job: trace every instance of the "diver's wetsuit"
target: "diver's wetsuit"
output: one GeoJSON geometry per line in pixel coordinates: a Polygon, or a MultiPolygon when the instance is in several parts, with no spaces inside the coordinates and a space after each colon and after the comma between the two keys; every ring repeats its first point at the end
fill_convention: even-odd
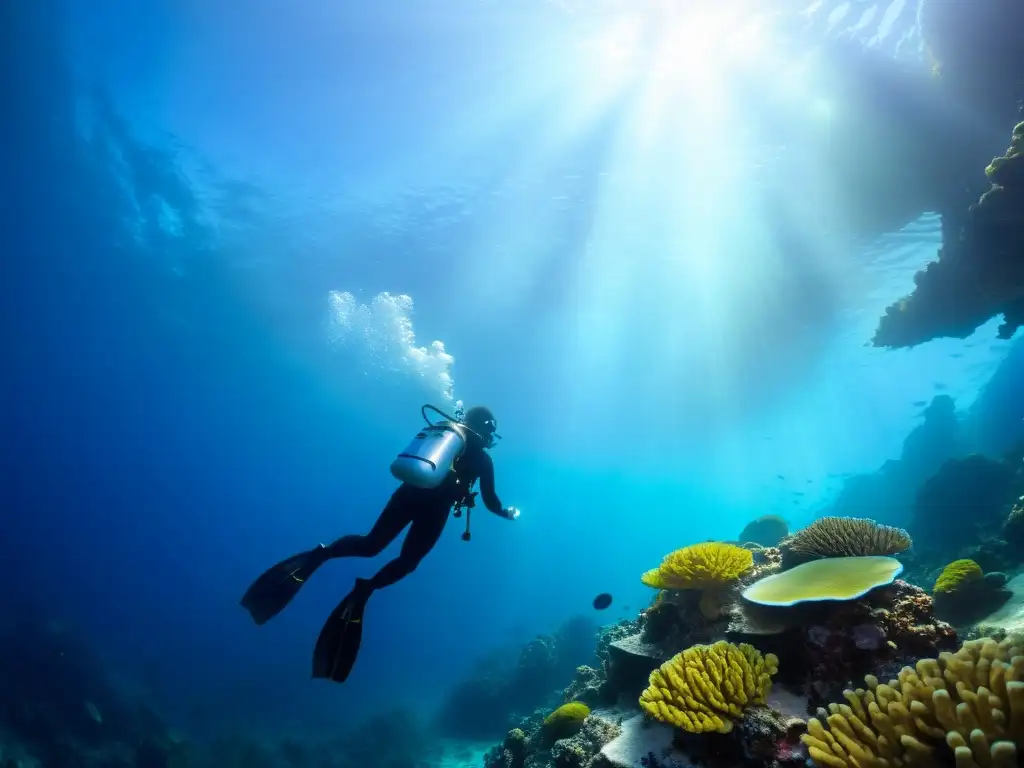
{"type": "Polygon", "coordinates": [[[375,557],[391,544],[406,526],[410,526],[398,556],[384,566],[369,580],[374,590],[391,585],[413,572],[438,541],[454,504],[465,498],[473,482],[479,480],[481,496],[488,510],[502,517],[507,515],[495,491],[493,460],[477,440],[470,437],[464,452],[454,465],[454,470],[437,489],[425,489],[403,483],[393,494],[370,531],[364,535],[346,535],[327,547],[329,559],[344,557],[375,557]]]}
{"type": "Polygon", "coordinates": [[[358,578],[352,590],[331,613],[319,635],[313,654],[313,677],[345,682],[355,663],[361,643],[364,613],[370,596],[375,590],[395,583],[412,572],[438,541],[454,504],[469,501],[470,486],[478,480],[485,505],[493,514],[515,521],[519,513],[515,508],[504,509],[495,492],[493,463],[484,446],[492,444],[496,423],[489,409],[477,407],[467,412],[468,435],[465,449],[439,488],[427,490],[403,483],[394,493],[368,534],[344,536],[329,546],[320,545],[275,564],[254,581],[239,602],[260,626],[285,608],[315,571],[327,560],[342,557],[370,557],[378,555],[409,525],[409,530],[397,558],[388,563],[370,580],[358,578]]]}

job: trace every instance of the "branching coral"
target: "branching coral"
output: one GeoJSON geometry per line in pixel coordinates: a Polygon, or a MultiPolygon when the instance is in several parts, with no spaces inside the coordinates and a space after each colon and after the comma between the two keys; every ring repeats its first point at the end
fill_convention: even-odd
{"type": "Polygon", "coordinates": [[[873,675],[865,678],[868,688],[844,691],[845,704],[832,704],[808,722],[808,733],[802,737],[815,764],[823,768],[885,768],[901,766],[923,768],[955,762],[956,768],[1012,768],[1017,765],[1017,749],[1024,746],[1024,647],[1019,639],[1010,638],[998,643],[990,638],[966,642],[959,651],[919,661],[915,668],[903,667],[897,679],[882,685],[873,675]]]}
{"type": "Polygon", "coordinates": [[[700,609],[706,618],[716,618],[721,612],[719,598],[722,590],[736,584],[739,578],[751,570],[753,566],[753,553],[749,550],[735,545],[718,542],[705,542],[675,550],[665,557],[659,568],[646,571],[641,578],[644,584],[655,589],[688,590],[703,590],[700,609]]]}
{"type": "Polygon", "coordinates": [[[846,517],[823,517],[795,533],[784,542],[785,549],[805,558],[893,555],[908,549],[912,543],[909,534],[904,529],[881,525],[869,519],[846,517]]]}
{"type": "Polygon", "coordinates": [[[734,645],[723,640],[710,645],[696,645],[678,654],[651,674],[648,687],[641,695],[639,705],[652,717],[693,733],[712,732],[727,733],[733,729],[733,719],[741,716],[745,707],[751,704],[762,704],[771,688],[771,678],[777,671],[778,659],[772,654],[763,655],[749,644],[734,645]]]}

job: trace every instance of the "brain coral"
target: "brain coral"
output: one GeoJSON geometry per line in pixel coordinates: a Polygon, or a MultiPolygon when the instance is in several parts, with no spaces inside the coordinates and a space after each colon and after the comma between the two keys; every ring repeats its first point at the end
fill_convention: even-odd
{"type": "Polygon", "coordinates": [[[748,644],[734,645],[723,640],[710,645],[696,645],[673,657],[650,675],[649,686],[641,695],[639,704],[652,717],[692,733],[712,732],[727,733],[733,729],[733,719],[739,717],[748,704],[762,704],[771,688],[771,678],[777,671],[778,659],[772,654],[763,655],[748,644]]]}
{"type": "Polygon", "coordinates": [[[881,685],[872,675],[865,678],[868,688],[844,691],[845,704],[833,704],[808,721],[808,732],[801,738],[808,747],[812,761],[822,768],[883,768],[907,766],[913,768],[954,765],[958,768],[1012,768],[1017,765],[1018,750],[1024,747],[1024,645],[1018,637],[998,642],[988,638],[966,642],[959,651],[919,661],[915,668],[903,667],[897,679],[881,685]]]}
{"type": "Polygon", "coordinates": [[[700,590],[725,586],[734,582],[753,567],[753,556],[751,551],[735,545],[718,542],[705,542],[678,549],[667,555],[659,567],[645,572],[641,578],[644,584],[656,589],[689,589],[700,590]]]}
{"type": "Polygon", "coordinates": [[[934,585],[934,593],[939,594],[955,592],[969,583],[982,579],[984,575],[980,565],[971,559],[958,559],[945,566],[934,585]]]}
{"type": "Polygon", "coordinates": [[[912,543],[909,534],[903,529],[881,525],[869,519],[846,517],[823,517],[795,533],[784,542],[785,547],[794,553],[808,557],[839,557],[893,555],[908,549],[912,543]]]}
{"type": "Polygon", "coordinates": [[[888,557],[870,557],[844,557],[815,560],[783,572],[771,575],[759,580],[743,591],[742,596],[751,602],[763,605],[788,606],[807,601],[835,600],[844,601],[859,598],[874,588],[892,583],[904,568],[899,561],[888,557]]]}

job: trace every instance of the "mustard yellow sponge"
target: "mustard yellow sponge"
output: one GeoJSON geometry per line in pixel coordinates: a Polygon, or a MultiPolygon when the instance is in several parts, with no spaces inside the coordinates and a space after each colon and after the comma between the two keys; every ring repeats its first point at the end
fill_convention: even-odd
{"type": "Polygon", "coordinates": [[[581,702],[573,701],[560,706],[545,718],[543,725],[544,735],[550,740],[555,740],[572,736],[580,730],[584,720],[591,714],[588,706],[581,702]]]}
{"type": "Polygon", "coordinates": [[[954,765],[958,768],[1015,768],[1024,744],[1024,646],[1019,637],[998,642],[984,638],[966,642],[956,654],[944,653],[937,659],[922,659],[915,668],[903,667],[897,679],[883,685],[873,676],[866,677],[867,689],[844,690],[845,704],[831,704],[808,721],[808,732],[801,737],[814,764],[822,768],[929,768],[954,765]]]}
{"type": "Polygon", "coordinates": [[[733,719],[739,717],[748,704],[763,704],[771,686],[771,677],[777,672],[778,658],[772,654],[763,655],[749,644],[734,645],[720,640],[712,645],[696,645],[673,657],[650,675],[649,686],[641,695],[639,702],[642,709],[652,717],[692,733],[714,732],[727,733],[733,729],[733,719]]]}
{"type": "Polygon", "coordinates": [[[666,556],[659,567],[645,572],[640,579],[644,584],[655,589],[698,590],[722,587],[733,583],[753,566],[753,552],[735,545],[718,542],[704,542],[675,550],[666,556]]]}
{"type": "Polygon", "coordinates": [[[950,593],[958,590],[968,583],[981,579],[984,575],[982,569],[975,561],[968,559],[960,559],[947,564],[936,581],[933,593],[950,593]]]}
{"type": "Polygon", "coordinates": [[[814,560],[786,571],[762,578],[744,590],[742,596],[753,603],[771,606],[791,606],[801,602],[830,600],[845,601],[856,599],[866,594],[874,588],[892,583],[903,570],[902,564],[893,558],[881,556],[841,557],[814,560]]]}

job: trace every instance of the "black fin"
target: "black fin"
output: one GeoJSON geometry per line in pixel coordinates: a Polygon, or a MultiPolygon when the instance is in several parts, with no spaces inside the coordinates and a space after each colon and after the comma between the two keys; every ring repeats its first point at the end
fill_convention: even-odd
{"type": "Polygon", "coordinates": [[[360,580],[350,594],[337,606],[323,626],[314,650],[312,676],[341,683],[347,679],[356,661],[361,644],[365,607],[372,590],[367,587],[367,583],[360,580]]]}
{"type": "Polygon", "coordinates": [[[241,606],[248,610],[257,625],[262,625],[283,610],[299,591],[305,582],[326,559],[327,549],[321,545],[316,548],[292,557],[277,564],[260,576],[249,588],[240,601],[241,606]]]}

